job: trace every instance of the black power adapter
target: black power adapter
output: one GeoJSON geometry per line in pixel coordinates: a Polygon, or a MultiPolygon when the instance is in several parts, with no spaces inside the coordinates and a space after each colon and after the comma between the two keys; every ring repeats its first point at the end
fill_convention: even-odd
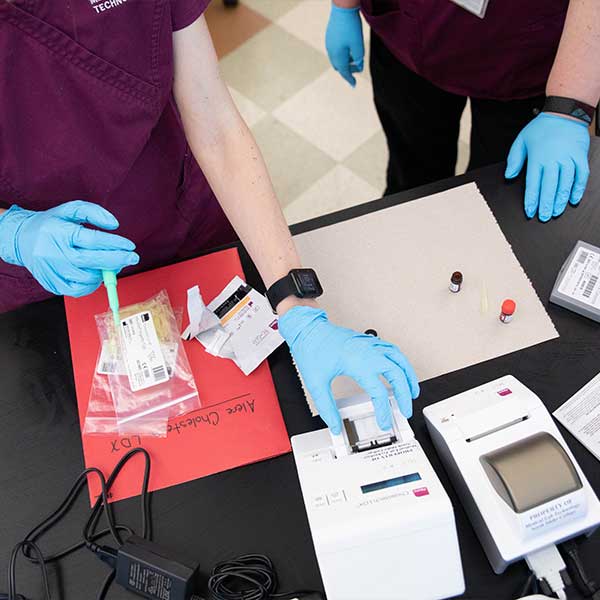
{"type": "Polygon", "coordinates": [[[107,546],[89,545],[89,549],[96,553],[101,559],[115,569],[115,580],[118,585],[131,592],[148,599],[155,600],[194,600],[200,597],[194,595],[198,582],[198,566],[191,566],[182,560],[173,557],[173,553],[162,549],[154,543],[138,536],[132,535],[116,550],[107,546]]]}

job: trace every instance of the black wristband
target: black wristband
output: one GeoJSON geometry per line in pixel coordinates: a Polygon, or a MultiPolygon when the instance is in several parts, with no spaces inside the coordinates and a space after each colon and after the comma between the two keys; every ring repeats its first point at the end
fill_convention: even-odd
{"type": "Polygon", "coordinates": [[[276,282],[267,290],[266,295],[274,311],[276,311],[278,304],[284,299],[290,296],[294,296],[300,298],[317,298],[324,292],[314,269],[304,269],[292,269],[289,274],[276,282]]]}
{"type": "Polygon", "coordinates": [[[548,96],[541,111],[543,112],[552,112],[567,115],[580,120],[589,125],[592,122],[595,110],[595,107],[571,98],[555,96],[548,96]]]}
{"type": "Polygon", "coordinates": [[[275,282],[267,291],[266,295],[275,313],[279,302],[290,296],[297,296],[297,289],[291,277],[287,276],[275,282]]]}

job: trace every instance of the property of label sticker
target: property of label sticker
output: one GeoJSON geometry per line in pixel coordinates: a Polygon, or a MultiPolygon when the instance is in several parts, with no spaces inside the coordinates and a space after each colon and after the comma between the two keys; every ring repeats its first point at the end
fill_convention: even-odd
{"type": "Polygon", "coordinates": [[[573,258],[565,271],[561,282],[558,289],[559,292],[574,299],[594,307],[600,310],[600,253],[594,251],[588,248],[580,247],[573,258]]]}
{"type": "Polygon", "coordinates": [[[161,348],[153,321],[151,313],[146,311],[121,320],[121,334],[125,364],[127,369],[131,390],[135,392],[164,382],[169,379],[166,361],[161,348]]]}

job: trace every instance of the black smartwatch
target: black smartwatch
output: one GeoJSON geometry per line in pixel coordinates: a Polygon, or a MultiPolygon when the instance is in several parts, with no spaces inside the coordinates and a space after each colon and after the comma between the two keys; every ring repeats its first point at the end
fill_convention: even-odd
{"type": "Polygon", "coordinates": [[[290,296],[295,296],[299,298],[316,298],[322,295],[323,290],[315,271],[312,269],[293,269],[284,277],[273,284],[266,292],[267,297],[274,311],[281,301],[290,296]]]}
{"type": "Polygon", "coordinates": [[[592,122],[594,115],[595,107],[584,103],[574,99],[556,96],[548,96],[545,101],[542,112],[552,112],[567,115],[578,119],[588,124],[592,122]]]}

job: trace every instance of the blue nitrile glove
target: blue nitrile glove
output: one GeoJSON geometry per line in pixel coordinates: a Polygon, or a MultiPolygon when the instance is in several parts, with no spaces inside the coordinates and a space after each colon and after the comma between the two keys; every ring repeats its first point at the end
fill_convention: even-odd
{"type": "Polygon", "coordinates": [[[364,65],[364,47],[362,25],[358,7],[354,8],[341,8],[332,3],[331,11],[326,33],[326,47],[330,61],[334,69],[352,86],[356,86],[356,81],[352,73],[362,72],[364,65]]]}
{"type": "Polygon", "coordinates": [[[336,376],[345,375],[352,377],[370,396],[374,404],[378,425],[383,429],[389,429],[392,423],[387,389],[379,377],[380,374],[390,383],[402,414],[408,418],[412,415],[412,400],[419,396],[419,384],[413,368],[397,347],[378,338],[334,325],[328,321],[326,313],[322,310],[305,306],[295,306],[279,317],[279,331],[288,344],[304,382],[318,409],[321,417],[335,434],[341,433],[341,419],[331,391],[331,383],[336,376]]]}
{"type": "Polygon", "coordinates": [[[527,217],[532,218],[538,213],[540,221],[545,222],[562,214],[568,204],[577,205],[580,201],[585,190],[589,174],[588,153],[590,142],[588,127],[584,122],[553,114],[541,113],[523,128],[513,143],[508,156],[505,177],[513,178],[518,175],[527,159],[526,185],[524,206],[527,217]]]}
{"type": "Polygon", "coordinates": [[[45,211],[36,212],[23,209],[15,205],[0,216],[0,258],[6,262],[27,268],[38,282],[48,291],[57,295],[82,296],[91,293],[97,289],[102,281],[102,269],[116,271],[139,262],[139,256],[133,252],[135,245],[130,241],[120,236],[83,227],[86,223],[103,229],[113,230],[118,227],[118,222],[112,214],[96,204],[75,200],[45,211]]]}

